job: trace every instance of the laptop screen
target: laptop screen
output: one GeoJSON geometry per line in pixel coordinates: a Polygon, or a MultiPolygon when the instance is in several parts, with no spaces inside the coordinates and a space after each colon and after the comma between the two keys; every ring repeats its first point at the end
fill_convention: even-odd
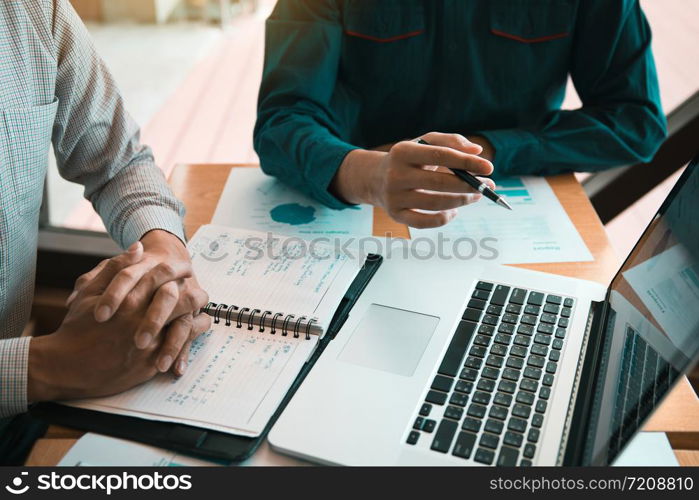
{"type": "Polygon", "coordinates": [[[610,314],[601,348],[601,362],[597,375],[595,395],[592,400],[590,425],[584,448],[583,462],[587,464],[607,464],[613,460],[680,375],[697,357],[699,350],[699,167],[696,159],[685,171],[612,282],[609,293],[610,314]]]}

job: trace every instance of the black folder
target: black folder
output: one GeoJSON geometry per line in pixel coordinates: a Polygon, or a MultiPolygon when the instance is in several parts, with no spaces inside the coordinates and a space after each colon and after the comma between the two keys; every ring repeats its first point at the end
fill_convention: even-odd
{"type": "Polygon", "coordinates": [[[183,424],[148,420],[132,417],[66,406],[54,403],[43,403],[36,405],[30,410],[33,415],[51,423],[140,442],[168,449],[180,453],[220,462],[233,463],[242,461],[250,457],[265,438],[277,419],[326,347],[335,337],[345,322],[352,308],[382,263],[383,258],[375,254],[369,254],[362,268],[348,289],[340,303],[326,332],[309,361],[305,364],[282,401],[260,435],[256,437],[240,436],[183,424]]]}

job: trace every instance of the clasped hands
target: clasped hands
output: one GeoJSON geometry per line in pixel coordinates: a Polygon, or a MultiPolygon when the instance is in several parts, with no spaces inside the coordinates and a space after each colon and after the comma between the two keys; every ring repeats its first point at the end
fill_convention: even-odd
{"type": "Polygon", "coordinates": [[[121,392],[148,380],[160,372],[172,371],[176,375],[182,375],[186,369],[191,342],[210,327],[210,316],[199,312],[208,302],[208,296],[194,277],[189,255],[183,243],[173,235],[163,230],[155,230],[148,233],[125,252],[101,263],[76,281],[75,289],[68,299],[69,311],[57,331],[49,335],[33,338],[30,344],[27,393],[31,402],[102,396],[121,392]]]}

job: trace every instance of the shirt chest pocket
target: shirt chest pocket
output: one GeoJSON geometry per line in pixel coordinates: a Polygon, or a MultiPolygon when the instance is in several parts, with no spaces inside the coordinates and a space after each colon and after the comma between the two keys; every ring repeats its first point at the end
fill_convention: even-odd
{"type": "Polygon", "coordinates": [[[484,54],[490,61],[497,61],[488,75],[491,90],[499,94],[498,99],[507,108],[514,104],[536,97],[534,94],[545,92],[549,89],[564,85],[570,63],[575,13],[575,0],[490,0],[489,5],[489,32],[485,41],[484,54]]]}
{"type": "Polygon", "coordinates": [[[351,38],[355,38],[381,44],[388,44],[415,37],[424,33],[424,9],[421,1],[415,0],[355,0],[346,2],[343,21],[346,35],[351,38]]]}
{"type": "Polygon", "coordinates": [[[0,166],[2,178],[3,206],[10,213],[16,211],[21,215],[32,215],[38,213],[42,202],[44,180],[47,172],[48,158],[52,134],[52,130],[58,106],[58,99],[54,98],[52,103],[24,108],[12,108],[2,110],[2,132],[4,144],[0,166]]]}
{"type": "Polygon", "coordinates": [[[409,85],[411,76],[419,73],[414,70],[416,60],[423,58],[427,49],[425,30],[424,8],[422,0],[347,0],[344,5],[343,14],[343,54],[344,76],[351,82],[356,79],[357,88],[362,88],[368,82],[374,80],[371,84],[391,87],[391,83],[401,80],[401,86],[409,85]]]}
{"type": "Polygon", "coordinates": [[[548,42],[570,38],[572,29],[574,9],[573,0],[491,0],[490,7],[490,30],[492,35],[523,44],[544,44],[548,42]]]}

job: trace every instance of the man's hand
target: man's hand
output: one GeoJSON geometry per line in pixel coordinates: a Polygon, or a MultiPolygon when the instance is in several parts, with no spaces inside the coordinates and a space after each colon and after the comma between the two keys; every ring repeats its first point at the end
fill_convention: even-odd
{"type": "MultiPolygon", "coordinates": [[[[367,203],[381,207],[395,220],[417,228],[439,227],[447,223],[456,216],[457,208],[479,200],[482,196],[467,184],[449,172],[437,170],[439,166],[466,170],[474,174],[489,175],[493,170],[492,163],[479,156],[483,149],[460,135],[432,132],[422,137],[431,145],[421,145],[409,140],[397,143],[387,152],[356,150],[349,153],[340,167],[331,187],[338,196],[351,203],[367,203]]],[[[487,184],[494,188],[492,181],[484,179],[487,184]]]]}
{"type": "MultiPolygon", "coordinates": [[[[102,263],[93,278],[82,283],[82,288],[73,295],[68,313],[58,330],[52,334],[32,339],[29,350],[28,399],[33,402],[103,396],[121,392],[148,380],[158,372],[155,359],[165,339],[163,335],[159,335],[144,349],[138,349],[133,342],[134,333],[148,307],[147,302],[127,310],[123,307],[106,322],[98,323],[94,317],[95,307],[101,299],[101,295],[120,271],[139,262],[143,255],[142,247],[139,243],[125,253],[102,263]]],[[[208,327],[210,319],[203,314],[192,320],[187,330],[203,331],[208,327]]]]}
{"type": "MultiPolygon", "coordinates": [[[[135,333],[134,340],[136,347],[143,349],[149,348],[160,331],[167,326],[165,339],[155,360],[158,371],[164,372],[173,367],[178,376],[184,372],[190,341],[204,331],[199,328],[192,330],[195,325],[201,326],[203,322],[193,323],[193,317],[208,303],[208,295],[199,285],[193,274],[190,258],[185,246],[176,236],[160,229],[148,232],[135,247],[142,245],[138,258],[135,257],[114,276],[95,305],[94,317],[99,322],[108,321],[118,310],[131,311],[147,305],[135,333]]],[[[93,279],[102,278],[105,271],[99,267],[77,280],[74,294],[93,279]]]]}
{"type": "Polygon", "coordinates": [[[488,139],[482,136],[468,136],[467,139],[471,142],[480,146],[483,150],[478,155],[492,162],[495,156],[495,150],[493,146],[488,139]]]}

